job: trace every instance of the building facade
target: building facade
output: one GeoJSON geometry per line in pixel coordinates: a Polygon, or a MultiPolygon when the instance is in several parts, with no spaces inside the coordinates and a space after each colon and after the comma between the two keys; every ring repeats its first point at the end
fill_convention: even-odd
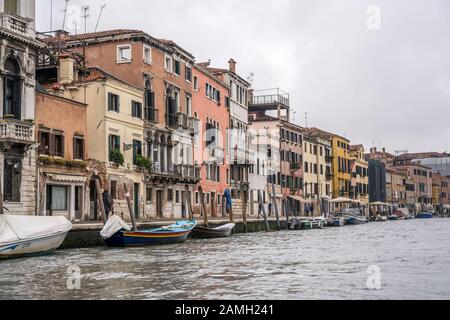
{"type": "Polygon", "coordinates": [[[49,215],[53,216],[60,215],[64,216],[71,221],[89,221],[89,193],[87,192],[89,177],[86,160],[89,156],[86,149],[87,133],[87,105],[43,92],[36,92],[36,132],[39,145],[38,152],[38,183],[37,192],[38,214],[44,216],[49,215]]]}
{"type": "Polygon", "coordinates": [[[309,135],[307,130],[305,130],[303,153],[303,193],[305,198],[316,204],[315,209],[315,214],[320,214],[322,205],[325,209],[324,200],[331,200],[332,195],[331,171],[332,173],[331,160],[332,150],[330,141],[319,136],[314,137],[309,135]]]}
{"type": "Polygon", "coordinates": [[[369,168],[369,203],[377,202],[381,202],[386,203],[387,199],[386,198],[386,167],[384,163],[378,160],[368,160],[369,168]]]}
{"type": "Polygon", "coordinates": [[[392,205],[397,208],[403,208],[407,207],[407,199],[406,186],[405,182],[407,177],[406,173],[395,169],[396,168],[388,168],[386,171],[386,202],[392,205]]]}
{"type": "Polygon", "coordinates": [[[227,141],[227,154],[229,166],[229,171],[227,175],[227,181],[230,186],[231,195],[233,199],[234,213],[242,213],[242,207],[241,192],[245,189],[249,188],[249,173],[250,163],[248,141],[248,107],[250,83],[237,74],[236,61],[230,59],[228,63],[229,65],[228,69],[215,68],[211,67],[209,62],[200,64],[215,76],[230,87],[230,92],[228,102],[229,107],[230,119],[227,141]]]}
{"type": "Polygon", "coordinates": [[[364,155],[365,150],[363,145],[354,145],[350,147],[350,163],[352,175],[351,182],[351,188],[350,197],[355,200],[359,201],[363,205],[369,205],[369,176],[368,172],[369,168],[368,162],[365,160],[364,155]]]}
{"type": "Polygon", "coordinates": [[[332,188],[333,198],[344,197],[351,197],[351,178],[352,176],[350,152],[350,141],[343,137],[316,128],[312,128],[308,130],[314,135],[330,141],[332,149],[332,155],[330,158],[332,161],[332,188]]]}
{"type": "MultiPolygon", "coordinates": [[[[193,139],[197,120],[192,115],[193,73],[194,56],[170,40],[157,39],[139,30],[112,30],[96,33],[73,35],[64,34],[45,38],[49,47],[59,48],[62,41],[66,50],[83,56],[86,64],[98,67],[106,73],[142,90],[141,98],[142,104],[140,109],[143,125],[142,147],[137,148],[151,164],[149,170],[145,173],[144,184],[139,191],[133,190],[134,195],[141,194],[144,204],[143,208],[144,216],[155,216],[159,218],[174,218],[187,216],[188,200],[193,201],[193,187],[200,179],[200,168],[194,165],[193,139]]],[[[137,149],[130,142],[127,148],[137,149]]],[[[139,110],[138,104],[132,107],[139,110]]]]}
{"type": "Polygon", "coordinates": [[[38,51],[42,48],[43,44],[36,39],[35,24],[35,0],[0,0],[0,116],[0,172],[4,205],[11,214],[22,214],[31,215],[36,213],[36,190],[37,186],[36,167],[36,159],[37,145],[35,141],[34,125],[35,113],[35,62],[38,51]]]}
{"type": "MultiPolygon", "coordinates": [[[[225,209],[223,195],[225,191],[229,186],[227,182],[227,174],[229,170],[229,159],[226,155],[227,145],[227,136],[230,123],[229,100],[229,93],[230,89],[229,85],[225,83],[200,64],[194,66],[193,73],[194,88],[193,101],[193,108],[194,116],[198,121],[199,125],[195,133],[194,144],[194,160],[196,164],[202,167],[201,176],[202,178],[199,184],[202,188],[204,195],[204,199],[208,214],[212,216],[222,215],[225,209]]],[[[200,198],[197,188],[194,195],[194,212],[200,213],[200,198]]]]}

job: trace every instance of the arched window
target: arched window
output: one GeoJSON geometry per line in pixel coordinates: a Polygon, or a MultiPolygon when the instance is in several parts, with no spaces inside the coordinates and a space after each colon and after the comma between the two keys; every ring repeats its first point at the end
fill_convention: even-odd
{"type": "Polygon", "coordinates": [[[147,79],[145,83],[145,119],[152,122],[156,122],[158,121],[157,112],[155,106],[155,96],[153,90],[152,92],[152,87],[150,79],[147,79]]]}
{"type": "Polygon", "coordinates": [[[20,76],[20,68],[16,60],[9,58],[5,61],[4,69],[6,73],[4,79],[4,83],[3,92],[4,102],[3,115],[12,115],[16,119],[21,119],[21,90],[22,86],[20,76]]]}
{"type": "Polygon", "coordinates": [[[175,99],[173,96],[171,88],[167,88],[166,93],[166,124],[171,127],[177,126],[176,125],[176,106],[175,99]]]}

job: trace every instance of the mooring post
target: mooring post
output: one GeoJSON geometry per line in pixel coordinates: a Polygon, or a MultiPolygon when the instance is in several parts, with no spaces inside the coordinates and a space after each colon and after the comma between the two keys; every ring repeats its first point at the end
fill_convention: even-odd
{"type": "Polygon", "coordinates": [[[135,221],[134,212],[131,201],[128,186],[125,182],[124,184],[124,190],[130,215],[131,220],[134,230],[137,230],[137,226],[135,221]]]}
{"type": "Polygon", "coordinates": [[[206,206],[204,200],[203,190],[201,186],[198,189],[198,191],[200,195],[200,199],[201,211],[204,221],[205,227],[208,228],[209,228],[209,223],[207,215],[206,206]]]}
{"type": "Polygon", "coordinates": [[[278,207],[276,200],[276,194],[275,185],[273,181],[271,182],[272,188],[272,205],[275,211],[276,218],[277,222],[278,230],[281,230],[281,226],[279,214],[278,207]]]}
{"type": "Polygon", "coordinates": [[[0,215],[4,214],[3,199],[3,195],[2,184],[0,181],[0,215]]]}
{"type": "Polygon", "coordinates": [[[241,195],[242,201],[242,205],[243,219],[244,229],[246,233],[247,231],[247,192],[243,191],[245,192],[242,192],[242,197],[241,195]]]}
{"type": "Polygon", "coordinates": [[[288,198],[287,197],[284,203],[284,208],[286,219],[286,227],[289,231],[289,219],[290,213],[289,215],[290,207],[290,202],[288,198]]]}
{"type": "Polygon", "coordinates": [[[107,220],[106,212],[102,196],[102,192],[99,180],[97,179],[96,178],[95,182],[97,197],[102,215],[103,223],[106,224],[107,220]]]}
{"type": "Polygon", "coordinates": [[[190,221],[193,221],[193,211],[192,207],[191,196],[190,191],[188,185],[185,185],[186,198],[187,202],[188,209],[189,213],[189,217],[190,221]]]}
{"type": "Polygon", "coordinates": [[[261,190],[258,190],[258,192],[259,204],[262,209],[263,215],[265,220],[267,231],[270,231],[270,228],[268,220],[266,211],[264,206],[262,193],[261,190]]]}

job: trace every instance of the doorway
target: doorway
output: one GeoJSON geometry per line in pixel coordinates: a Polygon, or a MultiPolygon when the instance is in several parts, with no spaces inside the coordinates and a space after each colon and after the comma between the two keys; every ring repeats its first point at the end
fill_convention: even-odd
{"type": "Polygon", "coordinates": [[[187,216],[186,203],[186,193],[187,192],[183,191],[181,193],[181,211],[182,217],[184,220],[187,216]]]}
{"type": "Polygon", "coordinates": [[[140,185],[137,183],[135,183],[134,186],[134,198],[133,196],[134,202],[134,215],[136,220],[139,220],[140,214],[139,198],[140,192],[140,185]]]}
{"type": "Polygon", "coordinates": [[[98,176],[93,176],[90,182],[90,219],[95,221],[98,220],[98,203],[96,187],[96,180],[100,180],[98,176]]]}
{"type": "Polygon", "coordinates": [[[156,193],[156,208],[157,218],[163,218],[163,191],[161,190],[157,190],[156,193]]]}
{"type": "Polygon", "coordinates": [[[211,194],[211,207],[210,205],[211,212],[211,216],[214,217],[216,216],[216,194],[217,193],[213,192],[211,194]]]}
{"type": "Polygon", "coordinates": [[[74,197],[75,205],[75,220],[77,221],[81,221],[82,217],[82,202],[83,188],[80,186],[75,186],[75,199],[74,197]]]}

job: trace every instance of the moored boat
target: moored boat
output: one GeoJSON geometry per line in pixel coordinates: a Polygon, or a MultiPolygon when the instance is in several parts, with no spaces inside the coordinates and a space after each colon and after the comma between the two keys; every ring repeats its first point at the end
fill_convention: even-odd
{"type": "Polygon", "coordinates": [[[416,215],[417,220],[418,219],[430,219],[434,217],[434,214],[431,212],[422,212],[416,215]]]}
{"type": "Polygon", "coordinates": [[[331,216],[328,220],[328,225],[332,227],[341,227],[345,225],[345,218],[343,217],[335,216],[331,216]]]}
{"type": "Polygon", "coordinates": [[[292,230],[304,230],[323,229],[325,226],[326,222],[325,218],[321,217],[317,217],[319,218],[292,218],[289,222],[289,229],[292,230]]]}
{"type": "Polygon", "coordinates": [[[207,239],[216,238],[222,238],[231,236],[234,229],[236,225],[234,223],[230,223],[218,227],[212,228],[210,228],[202,226],[196,226],[193,230],[191,235],[195,238],[207,239]]]}
{"type": "Polygon", "coordinates": [[[345,209],[342,215],[345,219],[345,224],[352,225],[356,225],[365,224],[369,222],[367,217],[361,214],[360,210],[357,208],[348,208],[350,209],[345,209]]]}
{"type": "Polygon", "coordinates": [[[145,246],[180,243],[185,242],[190,234],[197,224],[197,221],[178,221],[174,224],[168,226],[146,230],[131,231],[131,228],[116,215],[114,215],[108,221],[101,233],[102,236],[107,246],[112,247],[128,247],[145,246]]]}
{"type": "Polygon", "coordinates": [[[30,216],[0,215],[0,258],[6,258],[46,254],[54,251],[58,249],[66,238],[67,234],[72,228],[72,224],[64,217],[30,216]]]}

